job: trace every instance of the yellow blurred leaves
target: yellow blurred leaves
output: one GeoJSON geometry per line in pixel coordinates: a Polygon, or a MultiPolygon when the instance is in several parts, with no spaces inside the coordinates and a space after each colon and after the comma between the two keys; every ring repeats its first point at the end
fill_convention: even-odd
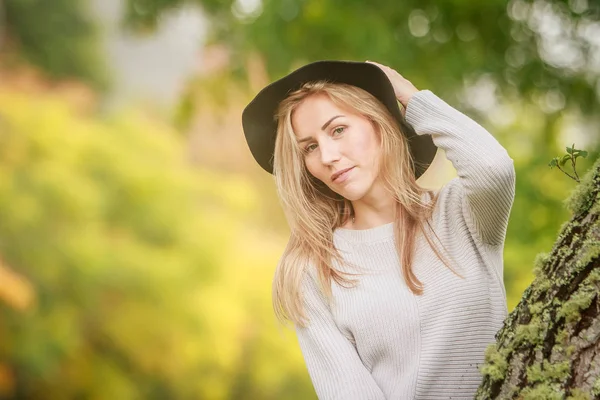
{"type": "Polygon", "coordinates": [[[6,304],[19,311],[25,311],[33,306],[35,299],[35,292],[32,284],[23,276],[8,268],[5,264],[0,261],[0,297],[6,304]]]}
{"type": "Polygon", "coordinates": [[[13,392],[14,388],[14,374],[12,370],[8,364],[0,363],[0,398],[4,398],[9,396],[13,392]]]}
{"type": "MultiPolygon", "coordinates": [[[[285,238],[268,230],[275,214],[269,206],[265,215],[265,193],[245,175],[224,172],[189,162],[186,139],[163,123],[132,110],[110,117],[78,114],[60,98],[3,92],[0,96],[0,247],[6,261],[19,270],[0,269],[1,302],[11,302],[12,307],[25,309],[36,300],[40,304],[25,316],[8,314],[11,331],[0,326],[0,356],[22,366],[19,371],[29,379],[35,393],[59,393],[66,396],[84,393],[89,398],[146,398],[146,393],[159,391],[164,398],[227,398],[250,389],[249,398],[281,398],[287,387],[311,388],[294,335],[283,341],[271,310],[270,287],[274,269],[285,244],[285,238]],[[35,294],[31,286],[24,276],[35,282],[35,294]],[[70,386],[62,388],[59,383],[67,381],[70,386]]],[[[237,141],[244,138],[231,136],[226,141],[237,141]]]]}

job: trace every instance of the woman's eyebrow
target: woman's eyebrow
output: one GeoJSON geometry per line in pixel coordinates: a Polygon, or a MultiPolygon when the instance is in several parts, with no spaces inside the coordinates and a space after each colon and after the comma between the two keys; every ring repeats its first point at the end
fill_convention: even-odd
{"type": "Polygon", "coordinates": [[[327,121],[321,128],[321,130],[325,130],[331,122],[335,119],[339,117],[344,117],[344,115],[336,115],[327,121]]]}
{"type": "Polygon", "coordinates": [[[309,137],[306,137],[302,139],[298,140],[298,143],[302,143],[308,141],[312,139],[312,136],[307,136],[309,137]]]}
{"type": "MultiPolygon", "coordinates": [[[[336,115],[329,119],[321,128],[321,130],[325,130],[331,123],[331,122],[337,118],[342,117],[344,117],[344,115],[336,115]]],[[[312,136],[309,136],[298,140],[298,143],[302,143],[308,141],[312,139],[312,136]]]]}

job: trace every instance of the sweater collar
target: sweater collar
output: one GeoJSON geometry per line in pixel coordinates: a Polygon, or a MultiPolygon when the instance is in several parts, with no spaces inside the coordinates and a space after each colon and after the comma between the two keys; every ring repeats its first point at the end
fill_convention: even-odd
{"type": "Polygon", "coordinates": [[[371,228],[359,230],[354,229],[340,228],[335,229],[334,233],[334,237],[338,237],[351,242],[372,242],[392,238],[394,234],[394,221],[371,228]]]}

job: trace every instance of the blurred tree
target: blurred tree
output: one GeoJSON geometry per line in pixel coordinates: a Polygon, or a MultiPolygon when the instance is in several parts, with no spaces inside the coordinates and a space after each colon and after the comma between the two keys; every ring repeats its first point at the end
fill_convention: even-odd
{"type": "Polygon", "coordinates": [[[391,0],[364,1],[316,0],[129,0],[125,23],[134,30],[153,29],[162,13],[185,4],[198,4],[211,17],[212,41],[227,44],[232,52],[232,69],[243,72],[249,54],[257,53],[265,58],[268,70],[273,78],[287,73],[291,67],[310,61],[325,59],[379,60],[397,68],[404,75],[411,78],[418,87],[432,87],[444,95],[454,94],[468,81],[474,82],[482,76],[488,77],[507,95],[515,93],[558,97],[564,108],[573,105],[588,112],[597,109],[598,103],[595,86],[598,74],[595,53],[598,47],[596,40],[600,15],[600,2],[581,0],[496,0],[483,3],[456,0],[447,2],[414,0],[399,2],[391,0]]]}
{"type": "Polygon", "coordinates": [[[596,399],[600,397],[600,370],[597,365],[600,352],[600,158],[569,200],[569,208],[573,215],[570,221],[564,225],[550,254],[540,254],[536,267],[536,279],[526,291],[520,303],[507,319],[497,338],[498,342],[486,350],[486,363],[483,367],[484,379],[476,398],[481,399],[596,399]]]}
{"type": "MultiPolygon", "coordinates": [[[[201,377],[203,370],[216,370],[222,375],[217,383],[225,391],[228,373],[212,344],[215,340],[203,315],[216,312],[209,302],[198,302],[202,291],[216,277],[220,256],[230,241],[232,221],[238,208],[245,212],[239,189],[222,179],[191,170],[184,160],[185,147],[176,133],[140,116],[121,117],[99,123],[74,114],[63,102],[2,91],[0,95],[0,256],[2,263],[0,289],[0,307],[0,368],[9,378],[0,379],[0,398],[36,399],[75,398],[164,399],[211,398],[201,377]],[[224,218],[226,206],[231,220],[224,218]],[[206,208],[214,211],[207,217],[206,208]]],[[[223,330],[222,339],[235,342],[236,332],[223,330]]]]}
{"type": "Polygon", "coordinates": [[[75,78],[86,82],[98,89],[106,89],[109,84],[108,73],[100,52],[99,32],[89,13],[87,0],[3,0],[0,4],[0,17],[5,26],[1,25],[3,37],[0,43],[0,50],[6,53],[8,47],[32,64],[41,68],[53,78],[75,78]]]}

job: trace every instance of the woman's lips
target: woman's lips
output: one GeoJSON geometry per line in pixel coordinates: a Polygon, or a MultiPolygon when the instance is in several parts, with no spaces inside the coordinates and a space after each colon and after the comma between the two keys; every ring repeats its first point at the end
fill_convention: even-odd
{"type": "Polygon", "coordinates": [[[352,168],[351,168],[340,174],[332,181],[335,183],[341,183],[347,180],[348,179],[351,172],[354,168],[353,166],[352,168]]]}

